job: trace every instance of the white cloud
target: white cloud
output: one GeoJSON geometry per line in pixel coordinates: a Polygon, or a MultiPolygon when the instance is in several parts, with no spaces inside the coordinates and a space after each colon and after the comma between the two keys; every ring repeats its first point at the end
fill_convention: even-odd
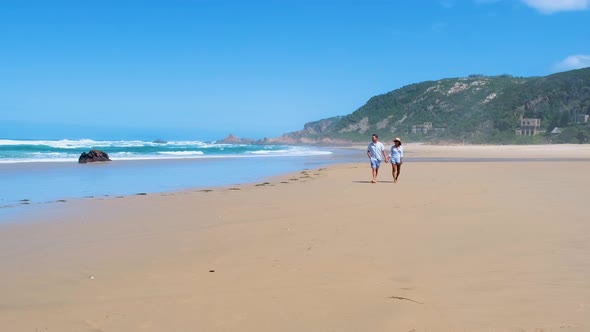
{"type": "Polygon", "coordinates": [[[574,11],[583,10],[587,9],[590,5],[590,0],[520,0],[527,5],[545,14],[551,14],[555,12],[564,11],[574,11]]]}
{"type": "Polygon", "coordinates": [[[590,67],[590,55],[572,55],[567,57],[562,61],[553,66],[554,71],[558,72],[577,69],[588,67],[590,67]]]}

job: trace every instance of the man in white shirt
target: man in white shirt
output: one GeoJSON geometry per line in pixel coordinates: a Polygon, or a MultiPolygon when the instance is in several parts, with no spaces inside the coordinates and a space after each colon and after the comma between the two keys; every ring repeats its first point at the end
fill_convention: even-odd
{"type": "Polygon", "coordinates": [[[387,157],[385,151],[384,145],[378,141],[378,135],[374,134],[372,136],[372,142],[368,146],[367,155],[370,160],[372,172],[372,183],[376,183],[377,181],[378,170],[380,166],[380,164],[384,159],[387,164],[387,157]]]}

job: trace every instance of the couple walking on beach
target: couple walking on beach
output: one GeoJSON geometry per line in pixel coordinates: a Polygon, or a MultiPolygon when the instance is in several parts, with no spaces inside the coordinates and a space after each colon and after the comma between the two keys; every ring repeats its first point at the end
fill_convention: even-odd
{"type": "Polygon", "coordinates": [[[392,168],[392,173],[394,182],[396,184],[401,171],[401,166],[403,162],[403,149],[401,140],[398,138],[393,139],[393,146],[391,147],[389,155],[386,155],[384,145],[378,141],[378,135],[374,134],[372,136],[372,141],[368,146],[367,155],[370,160],[372,172],[372,183],[376,183],[379,168],[382,161],[387,163],[391,162],[392,168]]]}

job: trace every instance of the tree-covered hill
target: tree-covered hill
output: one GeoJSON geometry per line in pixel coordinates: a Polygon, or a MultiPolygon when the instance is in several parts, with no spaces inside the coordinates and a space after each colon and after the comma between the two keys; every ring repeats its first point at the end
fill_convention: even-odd
{"type": "Polygon", "coordinates": [[[404,137],[405,141],[434,141],[480,143],[508,143],[581,142],[590,141],[590,122],[584,123],[581,115],[590,114],[590,67],[541,77],[520,78],[508,75],[494,76],[472,75],[462,78],[451,78],[412,84],[390,92],[370,98],[367,103],[349,115],[324,119],[306,124],[303,130],[286,134],[270,141],[296,143],[331,143],[357,141],[367,141],[370,134],[376,133],[387,138],[394,136],[404,137]],[[541,126],[536,136],[517,136],[516,132],[523,117],[541,119],[541,126]],[[561,134],[550,134],[555,127],[560,128],[561,134]]]}

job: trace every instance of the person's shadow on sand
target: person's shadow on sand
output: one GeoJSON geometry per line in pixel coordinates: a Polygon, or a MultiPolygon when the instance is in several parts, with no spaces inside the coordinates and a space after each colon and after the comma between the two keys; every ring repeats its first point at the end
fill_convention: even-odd
{"type": "MultiPolygon", "coordinates": [[[[362,181],[356,180],[358,181],[351,181],[354,183],[363,183],[374,184],[370,181],[362,181]]],[[[393,183],[393,181],[377,181],[377,183],[393,183]]]]}

